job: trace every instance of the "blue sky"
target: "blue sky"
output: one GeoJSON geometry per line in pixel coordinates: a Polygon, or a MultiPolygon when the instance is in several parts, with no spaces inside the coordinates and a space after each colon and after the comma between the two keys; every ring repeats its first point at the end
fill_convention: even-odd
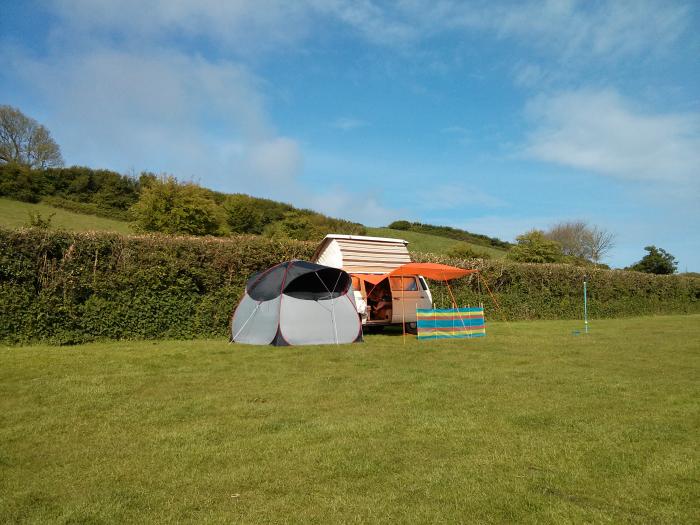
{"type": "Polygon", "coordinates": [[[700,270],[700,3],[647,0],[514,2],[419,0],[186,1],[78,0],[13,2],[0,0],[0,103],[13,105],[48,126],[69,163],[136,173],[145,170],[168,173],[220,190],[269,197],[376,226],[401,218],[450,225],[511,240],[519,233],[565,220],[584,220],[616,233],[618,243],[605,261],[619,268],[640,259],[649,243],[665,248],[679,259],[679,270],[700,270]]]}

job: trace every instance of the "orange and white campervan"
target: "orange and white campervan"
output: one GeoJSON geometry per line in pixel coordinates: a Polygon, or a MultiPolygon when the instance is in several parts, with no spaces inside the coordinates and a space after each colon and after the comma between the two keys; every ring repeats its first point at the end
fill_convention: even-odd
{"type": "Polygon", "coordinates": [[[420,275],[403,275],[386,277],[386,275],[411,261],[407,246],[408,242],[402,239],[378,237],[330,234],[326,236],[314,254],[312,261],[324,265],[342,269],[351,275],[356,304],[363,323],[368,326],[381,326],[406,323],[411,328],[415,328],[416,318],[416,308],[432,308],[432,296],[426,280],[420,275]]]}

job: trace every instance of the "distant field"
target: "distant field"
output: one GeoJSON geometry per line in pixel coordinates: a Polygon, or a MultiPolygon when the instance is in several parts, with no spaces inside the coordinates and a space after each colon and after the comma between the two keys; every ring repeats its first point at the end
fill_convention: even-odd
{"type": "Polygon", "coordinates": [[[475,251],[481,253],[489,253],[492,258],[501,258],[505,257],[506,252],[501,250],[438,236],[415,232],[385,228],[375,228],[367,227],[367,235],[389,237],[401,238],[409,241],[409,251],[426,252],[441,254],[445,254],[458,245],[467,244],[475,251]]]}
{"type": "Polygon", "coordinates": [[[32,204],[4,198],[0,198],[0,226],[11,228],[26,226],[29,220],[29,213],[39,213],[44,218],[48,218],[52,213],[56,213],[50,222],[53,228],[77,231],[88,231],[92,230],[103,231],[111,231],[124,234],[132,233],[130,226],[125,222],[90,215],[80,214],[42,204],[32,204]]]}
{"type": "Polygon", "coordinates": [[[590,335],[572,335],[581,322],[489,323],[485,339],[418,343],[412,336],[404,346],[400,335],[368,335],[366,343],[343,346],[271,348],[230,345],[224,340],[117,342],[68,347],[38,346],[0,349],[0,523],[60,523],[697,523],[700,515],[699,483],[700,387],[700,315],[593,321],[590,335]]]}

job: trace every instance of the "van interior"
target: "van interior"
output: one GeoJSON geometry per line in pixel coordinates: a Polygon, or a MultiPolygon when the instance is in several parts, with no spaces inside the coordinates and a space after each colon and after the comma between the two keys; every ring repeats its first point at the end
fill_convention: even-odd
{"type": "MultiPolygon", "coordinates": [[[[390,322],[392,318],[392,298],[389,279],[385,279],[376,285],[369,289],[369,293],[366,297],[368,316],[368,321],[383,321],[390,322]]],[[[365,282],[364,286],[372,286],[365,282]]]]}

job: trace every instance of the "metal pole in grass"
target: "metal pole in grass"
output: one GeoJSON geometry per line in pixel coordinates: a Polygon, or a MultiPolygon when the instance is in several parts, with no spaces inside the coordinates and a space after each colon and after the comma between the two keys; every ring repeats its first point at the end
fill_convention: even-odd
{"type": "Polygon", "coordinates": [[[584,319],[585,333],[588,334],[588,325],[587,302],[587,277],[588,276],[584,275],[583,285],[584,305],[584,319]]]}

